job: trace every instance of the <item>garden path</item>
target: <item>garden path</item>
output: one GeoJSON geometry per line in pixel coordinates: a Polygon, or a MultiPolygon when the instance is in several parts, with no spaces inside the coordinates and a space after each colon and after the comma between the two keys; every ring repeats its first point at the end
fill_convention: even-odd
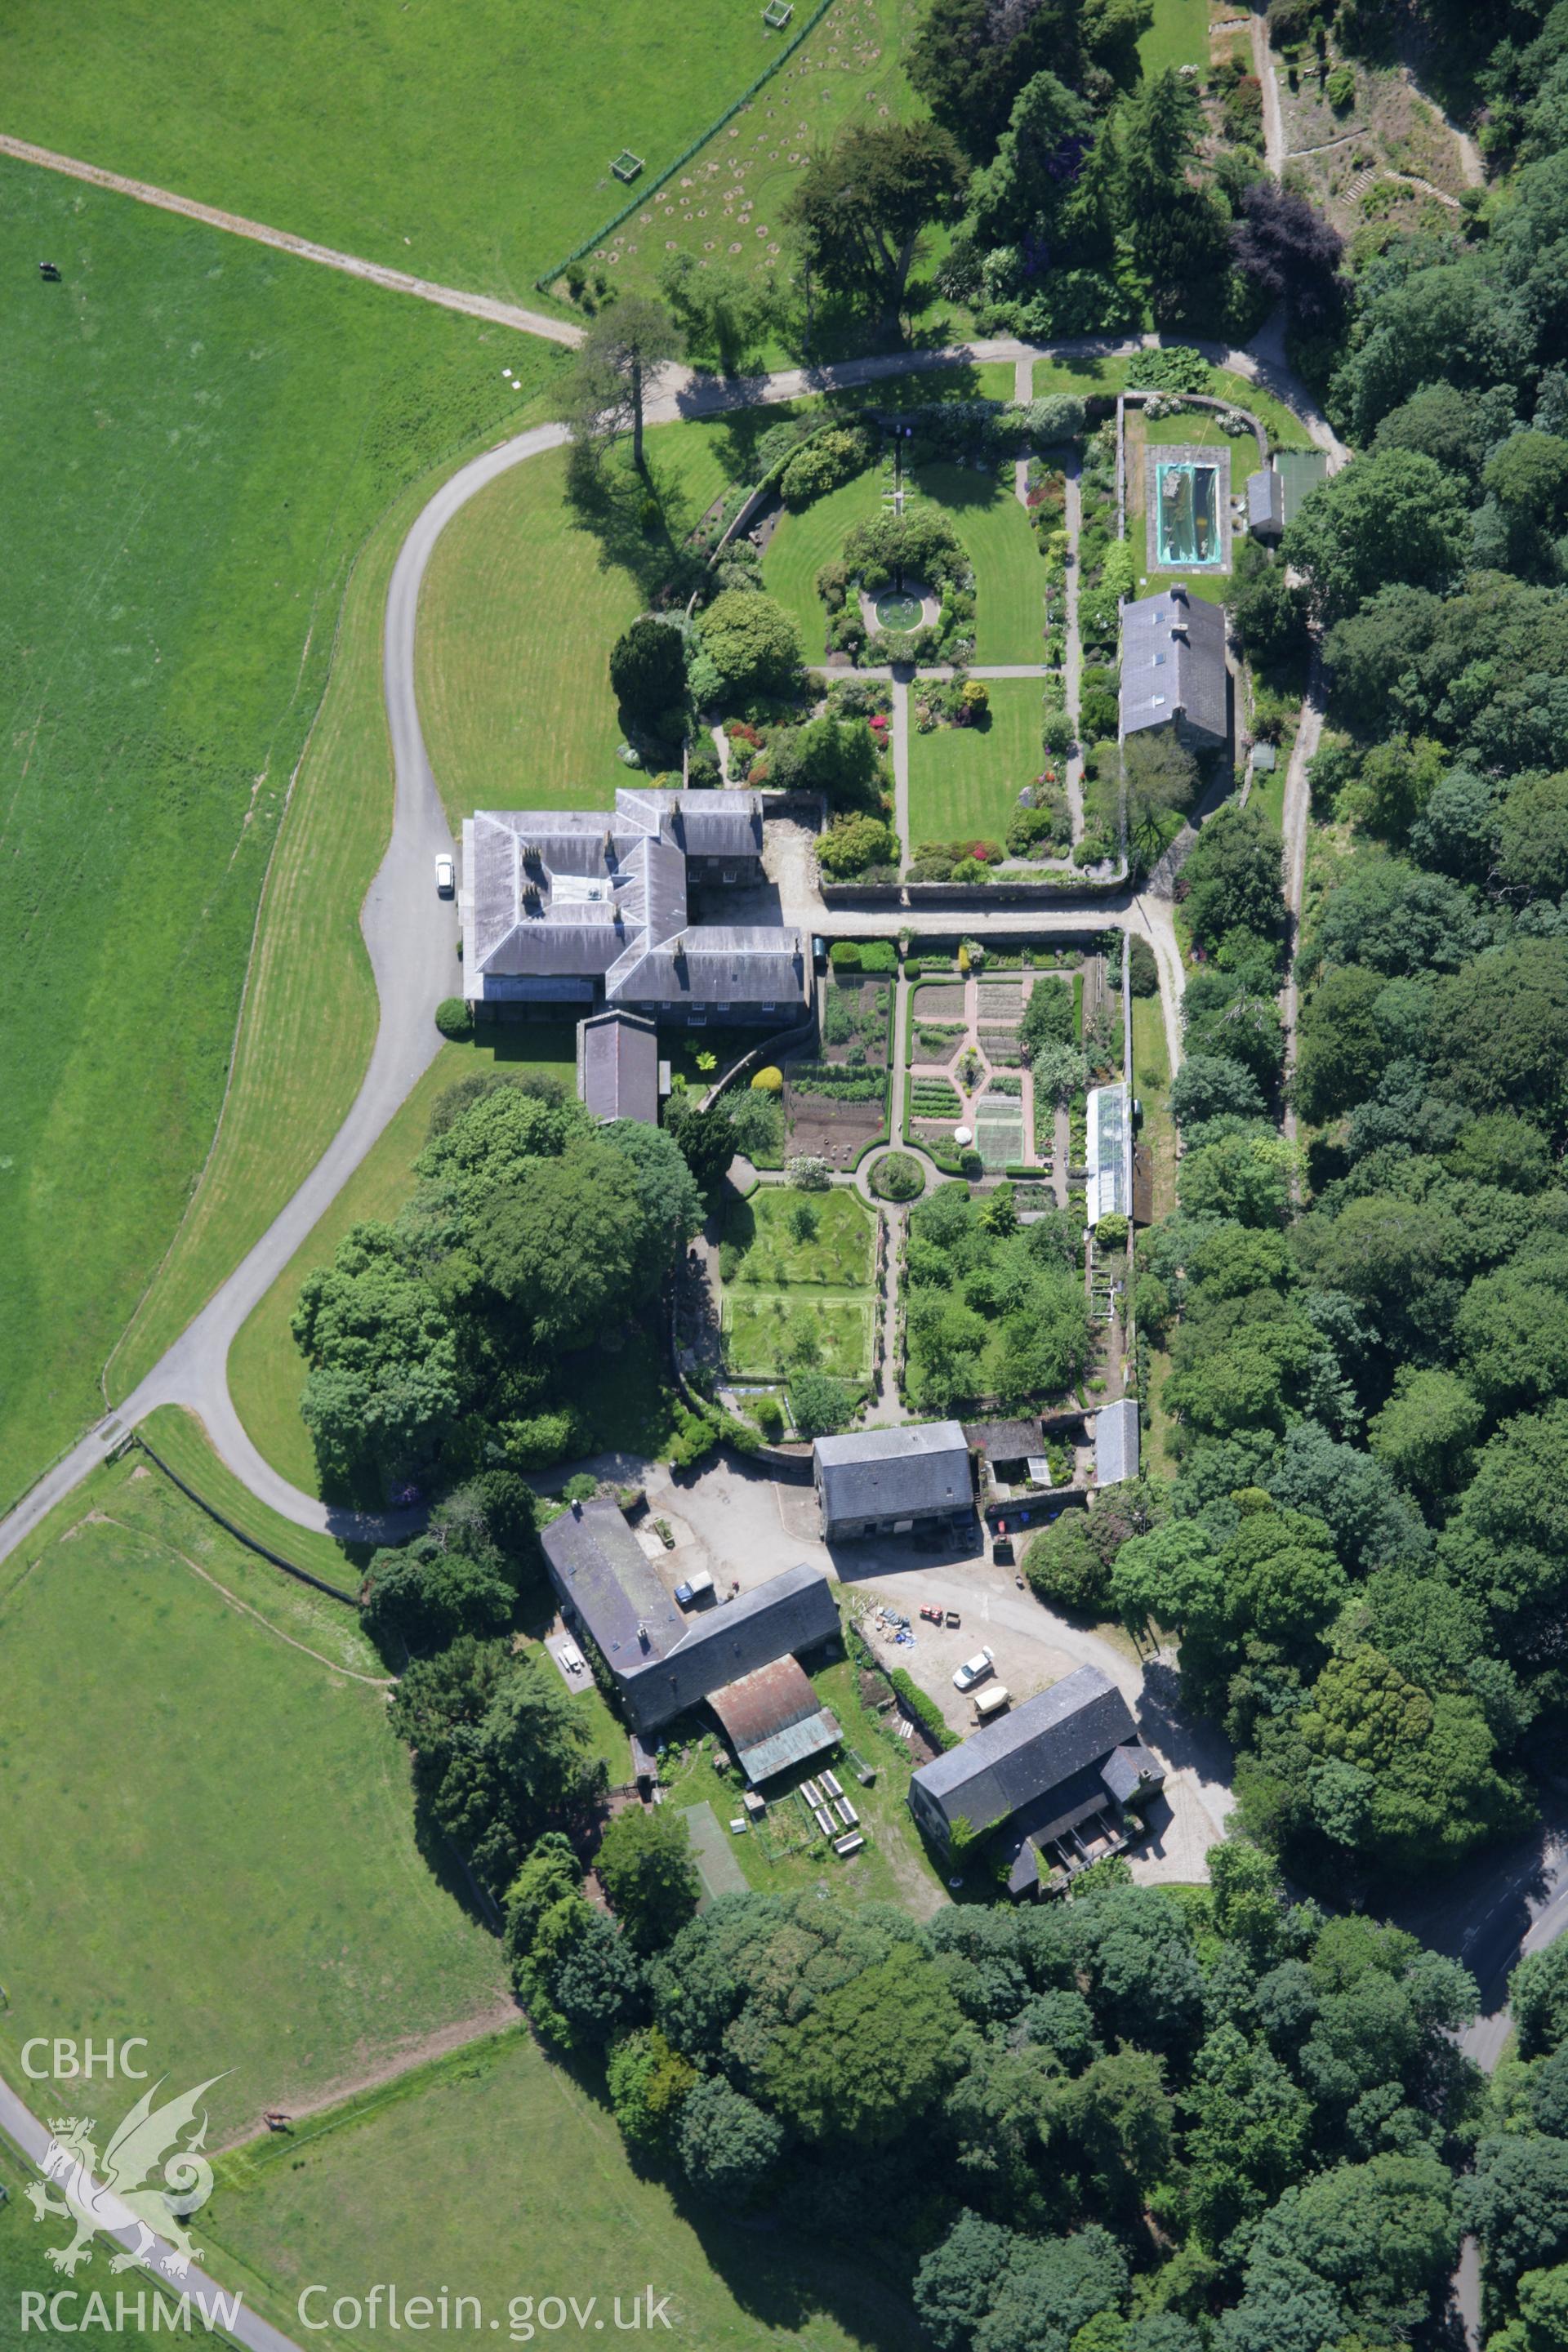
{"type": "Polygon", "coordinates": [[[1068,757],[1066,779],[1073,845],[1081,840],[1084,831],[1082,747],[1078,743],[1078,727],[1081,704],[1082,651],[1079,620],[1079,574],[1078,553],[1081,541],[1082,505],[1079,455],[1075,447],[1065,469],[1065,520],[1068,536],[1064,680],[1067,713],[1072,729],[1074,748],[1068,757]]]}
{"type": "MultiPolygon", "coordinates": [[[[156,1404],[178,1402],[199,1414],[220,1456],[259,1499],[295,1523],[362,1540],[392,1541],[409,1530],[409,1514],[345,1514],[291,1486],[260,1455],[235,1412],[227,1383],[228,1348],[255,1302],[270,1286],[390,1119],[435,1051],[430,1010],[450,980],[451,915],[433,920],[428,883],[432,845],[449,846],[449,835],[424,744],[414,692],[414,640],[419,583],[440,530],[463,503],[508,468],[570,437],[563,424],[516,435],[472,461],[443,485],[417,517],[394,570],[385,631],[385,691],[397,782],[392,844],[362,916],[382,1001],[382,1020],[370,1071],[342,1130],[266,1234],[132,1395],[86,1434],[0,1522],[0,1559],[9,1555],[156,1404]]],[[[648,423],[712,415],[962,362],[1125,356],[1159,343],[1159,337],[1081,337],[1040,346],[1004,337],[745,379],[699,378],[684,368],[665,371],[646,405],[648,423]]],[[[1183,968],[1168,903],[1129,890],[1093,908],[1100,926],[1141,923],[1154,943],[1173,1070],[1179,1065],[1183,968]]],[[[1208,361],[1261,384],[1293,408],[1311,436],[1340,460],[1346,454],[1283,358],[1282,342],[1261,337],[1248,352],[1200,340],[1194,346],[1208,361]]],[[[857,909],[842,927],[865,936],[894,936],[909,920],[905,908],[857,909]]],[[[1082,931],[1086,909],[1070,906],[1029,910],[1028,928],[1037,935],[1082,931]]],[[[1016,910],[975,908],[964,928],[979,938],[1020,929],[1016,910]]],[[[521,313],[527,330],[571,342],[578,331],[521,313]]],[[[411,279],[403,290],[437,300],[445,292],[411,279]]],[[[37,150],[26,158],[61,170],[70,162],[37,150]]],[[[130,184],[122,192],[153,203],[165,194],[130,184]]],[[[305,251],[278,232],[263,240],[305,251]]],[[[71,165],[79,177],[98,176],[86,165],[71,165]]]]}

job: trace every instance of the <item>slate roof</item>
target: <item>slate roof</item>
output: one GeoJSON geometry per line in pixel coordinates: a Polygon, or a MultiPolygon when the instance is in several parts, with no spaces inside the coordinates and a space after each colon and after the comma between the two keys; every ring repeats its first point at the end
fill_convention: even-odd
{"type": "Polygon", "coordinates": [[[1164,1769],[1151,1751],[1139,1740],[1114,1748],[1100,1768],[1100,1775],[1113,1796],[1124,1805],[1142,1788],[1163,1786],[1164,1769]]]}
{"type": "Polygon", "coordinates": [[[1189,595],[1180,583],[1121,607],[1121,711],[1122,734],[1129,735],[1184,717],[1190,725],[1221,742],[1229,731],[1225,614],[1220,606],[1189,595]]]}
{"type": "Polygon", "coordinates": [[[841,1738],[840,1727],[831,1711],[823,1707],[804,1669],[793,1656],[786,1655],[709,1695],[709,1702],[731,1742],[748,1780],[755,1784],[837,1745],[841,1738]]]}
{"type": "Polygon", "coordinates": [[[956,1420],[891,1429],[870,1430],[816,1439],[813,1448],[816,1477],[828,1526],[848,1521],[969,1511],[973,1502],[973,1484],[964,1432],[956,1420]]]}
{"type": "Polygon", "coordinates": [[[642,1550],[618,1506],[607,1500],[591,1500],[573,1505],[541,1532],[541,1544],[561,1594],[574,1605],[587,1631],[617,1676],[626,1675],[678,1644],[685,1637],[684,1621],[642,1550]],[[647,1628],[647,1646],[637,1634],[639,1624],[647,1628]]]}
{"type": "Polygon", "coordinates": [[[1257,469],[1247,480],[1248,528],[1260,536],[1279,536],[1284,526],[1284,497],[1282,478],[1273,466],[1257,469]]]}
{"type": "Polygon", "coordinates": [[[734,929],[688,924],[687,856],[756,859],[762,855],[763,820],[760,795],[735,791],[688,792],[621,789],[609,813],[537,811],[479,812],[463,824],[463,919],[465,982],[471,995],[505,997],[518,980],[602,982],[606,1004],[787,1002],[805,993],[803,935],[795,928],[734,929]]]}
{"type": "Polygon", "coordinates": [[[578,1029],[578,1088],[583,1104],[594,1117],[605,1120],[629,1118],[651,1125],[658,1124],[658,1052],[657,1029],[651,1021],[620,1012],[608,1012],[583,1021],[578,1029]]]}
{"type": "Polygon", "coordinates": [[[1097,1484],[1103,1488],[1138,1476],[1140,1461],[1140,1418],[1138,1402],[1132,1399],[1124,1399],[1101,1408],[1097,1417],[1095,1432],[1095,1457],[1097,1484]]]}
{"type": "Polygon", "coordinates": [[[805,1563],[782,1572],[741,1596],[708,1610],[694,1623],[681,1615],[615,1503],[590,1501],[574,1506],[542,1531],[541,1540],[558,1591],[574,1608],[622,1685],[636,1730],[648,1732],[718,1690],[774,1662],[816,1646],[840,1632],[837,1610],[826,1577],[805,1563]]]}
{"type": "Polygon", "coordinates": [[[1041,1451],[1042,1434],[1040,1420],[1037,1418],[999,1420],[963,1424],[967,1445],[985,1454],[993,1464],[1024,1459],[1041,1451]]]}
{"type": "Polygon", "coordinates": [[[923,1809],[915,1793],[950,1826],[962,1816],[977,1832],[1043,1801],[1076,1775],[1098,1765],[1113,1748],[1135,1736],[1132,1717],[1121,1693],[1099,1668],[1085,1665],[920,1769],[912,1775],[910,1801],[918,1816],[923,1809]]]}

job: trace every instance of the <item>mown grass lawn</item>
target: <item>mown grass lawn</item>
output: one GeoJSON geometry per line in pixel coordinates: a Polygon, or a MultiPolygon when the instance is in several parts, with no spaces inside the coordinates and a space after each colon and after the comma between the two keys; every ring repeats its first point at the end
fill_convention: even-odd
{"type": "Polygon", "coordinates": [[[806,662],[818,663],[824,658],[828,614],[816,589],[816,575],[825,563],[839,559],[849,530],[882,511],[884,490],[891,488],[891,478],[878,465],[797,513],[784,512],[769,541],[763,556],[763,574],[765,589],[795,617],[806,662]]]}
{"type": "Polygon", "coordinates": [[[628,772],[614,756],[624,737],[607,673],[610,649],[666,576],[676,549],[730,481],[747,478],[753,441],[772,418],[755,410],[742,419],[661,427],[647,436],[654,514],[624,448],[611,453],[595,484],[573,479],[567,450],[550,450],[512,468],[464,507],[444,531],[430,562],[421,596],[416,649],[417,694],[426,743],[453,830],[478,808],[608,808],[628,772]]]}
{"type": "MultiPolygon", "coordinates": [[[[846,1902],[892,1902],[925,1918],[942,1905],[943,1890],[906,1804],[912,1763],[907,1744],[866,1708],[859,1696],[858,1670],[847,1659],[814,1669],[810,1678],[822,1704],[835,1715],[848,1746],[877,1775],[870,1786],[862,1785],[843,1760],[833,1767],[859,1815],[867,1842],[862,1853],[843,1859],[828,1853],[795,1791],[817,1769],[806,1764],[793,1769],[768,1788],[769,1811],[758,1833],[727,1838],[728,1848],[753,1891],[790,1895],[825,1884],[846,1902]]],[[[735,1783],[714,1769],[721,1744],[709,1733],[681,1760],[668,1750],[661,1766],[661,1780],[669,1792],[668,1801],[682,1807],[708,1801],[721,1825],[733,1816],[735,1783]]]]}
{"type": "MultiPolygon", "coordinates": [[[[40,143],[428,278],[535,302],[532,281],[617,212],[628,194],[608,167],[624,146],[646,159],[649,181],[744,91],[782,45],[754,7],[702,0],[678,10],[614,0],[589,10],[552,0],[479,0],[458,11],[417,5],[363,14],[282,0],[262,25],[237,0],[178,0],[133,20],[110,0],[87,0],[65,20],[37,0],[23,0],[0,21],[0,71],[13,121],[40,143]]],[[[900,34],[913,0],[841,0],[730,139],[715,142],[726,168],[740,160],[754,215],[725,236],[762,268],[805,140],[900,89],[900,34]]],[[[676,183],[655,233],[629,225],[610,271],[651,280],[689,190],[676,183]]],[[[689,201],[680,225],[698,252],[712,233],[689,201]]]]}
{"type": "Polygon", "coordinates": [[[1041,747],[1042,688],[1038,680],[989,680],[990,725],[983,729],[940,727],[929,734],[911,733],[910,803],[911,843],[984,838],[1002,841],[1021,790],[1034,782],[1046,761],[1041,747]]]}
{"type": "Polygon", "coordinates": [[[95,1475],[0,1571],[0,1649],[8,1699],[0,1720],[0,1882],[5,1886],[5,2010],[0,2011],[0,2063],[20,2088],[19,2048],[29,2036],[148,2036],[148,2064],[186,2084],[231,2070],[210,2095],[214,2144],[256,2126],[265,2106],[301,2104],[363,2077],[442,2027],[490,2012],[506,1990],[498,1945],[462,1911],[416,1844],[406,1754],[386,1728],[384,1670],[368,1653],[350,1612],[286,1578],[243,1549],[134,1455],[95,1475]]]}
{"type": "Polygon", "coordinates": [[[916,478],[920,490],[938,502],[949,516],[968,553],[976,579],[976,662],[983,665],[1042,662],[1044,656],[1043,629],[1045,567],[1025,510],[1016,497],[1011,476],[944,463],[921,468],[916,478]]]}
{"type": "MultiPolygon", "coordinates": [[[[738,2226],[721,2207],[688,2208],[656,2173],[635,2171],[594,2078],[552,2063],[521,2029],[460,2053],[358,2104],[305,2122],[289,2141],[264,2142],[225,2162],[201,2226],[213,2270],[291,2335],[301,2334],[297,2296],[312,2283],[328,2284],[327,2303],[395,2279],[402,2299],[447,2291],[480,2299],[483,2341],[513,2343],[512,2299],[527,2299],[515,2326],[537,2327],[530,2313],[550,2295],[595,2301],[607,2341],[615,2341],[614,2297],[628,2327],[635,2298],[668,2296],[669,2340],[710,2352],[912,2352],[923,2342],[908,2305],[907,2284],[870,2246],[851,2256],[818,2240],[738,2226]]],[[[384,2352],[387,2330],[360,2325],[310,2336],[333,2352],[384,2352]]],[[[307,2317],[323,2318],[320,2296],[307,2305],[307,2317]]]]}
{"type": "MultiPolygon", "coordinates": [[[[10,526],[0,596],[0,652],[10,715],[0,753],[6,854],[0,870],[0,1505],[12,1499],[101,1408],[101,1369],[171,1243],[211,1145],[229,1061],[260,889],[296,768],[327,678],[345,579],[369,529],[406,485],[521,403],[500,384],[500,332],[8,160],[0,164],[0,218],[12,250],[57,257],[64,284],[30,284],[0,320],[0,357],[7,389],[0,490],[10,526]]],[[[317,920],[335,924],[343,870],[330,856],[315,879],[317,920]]],[[[532,385],[553,380],[560,356],[532,345],[513,362],[532,385]]],[[[342,1016],[357,1039],[366,1009],[346,962],[342,1016]]]]}
{"type": "Polygon", "coordinates": [[[1152,21],[1139,39],[1138,49],[1143,79],[1152,79],[1165,70],[1177,70],[1189,64],[1206,75],[1210,57],[1208,0],[1153,0],[1152,21]]]}
{"type": "Polygon", "coordinates": [[[1143,1138],[1152,1156],[1155,1219],[1170,1214],[1175,1206],[1176,1137],[1169,1105],[1170,1073],[1168,1049],[1161,1002],[1157,996],[1134,998],[1132,1005],[1133,1061],[1133,1090],[1143,1107],[1143,1138]]]}

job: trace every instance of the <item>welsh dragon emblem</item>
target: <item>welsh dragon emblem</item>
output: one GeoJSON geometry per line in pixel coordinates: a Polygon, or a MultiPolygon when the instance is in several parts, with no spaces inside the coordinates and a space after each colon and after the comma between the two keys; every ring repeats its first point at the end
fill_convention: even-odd
{"type": "Polygon", "coordinates": [[[136,2246],[111,2258],[111,2273],[148,2263],[173,2279],[183,2279],[199,2251],[182,2224],[207,2200],[215,2182],[211,2165],[203,2151],[207,2118],[199,2103],[219,2075],[155,2109],[153,2105],[163,2080],[145,2092],[118,2126],[100,2159],[91,2137],[94,2117],[50,2118],[51,2139],[40,2167],[45,2181],[32,2184],[26,2192],[38,2221],[56,2216],[73,2222],[75,2233],[69,2244],[47,2248],[46,2259],[67,2276],[91,2259],[91,2241],[100,2231],[110,2233],[132,2222],[140,2233],[136,2246]],[[150,2263],[160,2234],[171,2241],[168,2252],[153,2264],[150,2263]],[[195,2134],[182,2144],[182,2135],[195,2124],[195,2134]]]}

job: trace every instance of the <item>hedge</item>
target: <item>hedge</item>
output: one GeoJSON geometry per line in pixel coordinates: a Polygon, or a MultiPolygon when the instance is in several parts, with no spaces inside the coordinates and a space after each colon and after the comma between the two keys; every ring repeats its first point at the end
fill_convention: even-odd
{"type": "Polygon", "coordinates": [[[932,1744],[941,1751],[947,1751],[962,1744],[960,1735],[953,1733],[946,1724],[935,1704],[902,1668],[894,1668],[889,1676],[893,1688],[932,1744]]]}

